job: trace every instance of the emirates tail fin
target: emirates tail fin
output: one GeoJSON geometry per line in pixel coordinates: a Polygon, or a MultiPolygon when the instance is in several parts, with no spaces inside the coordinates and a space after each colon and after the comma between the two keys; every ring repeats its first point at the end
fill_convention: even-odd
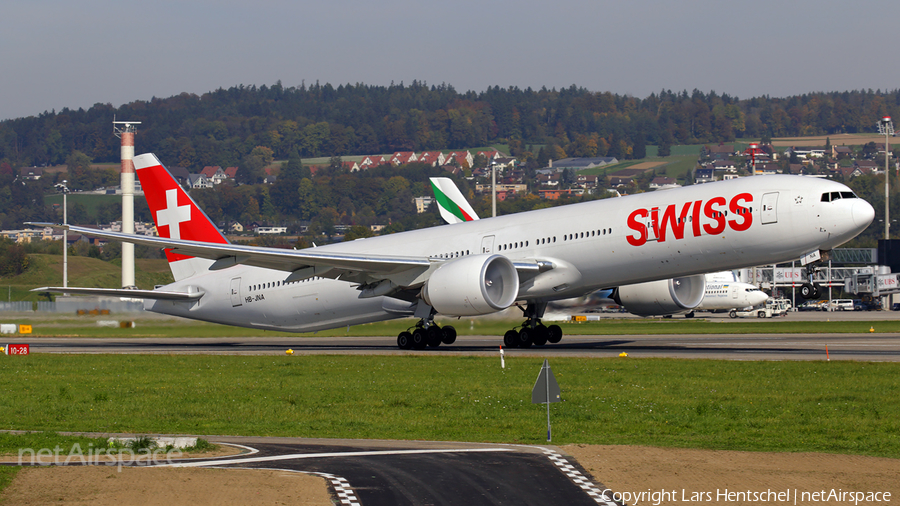
{"type": "Polygon", "coordinates": [[[442,177],[430,178],[433,190],[442,218],[449,224],[459,223],[469,221],[478,220],[479,218],[474,210],[451,179],[442,177]]]}
{"type": "MultiPolygon", "coordinates": [[[[229,242],[210,219],[196,204],[155,156],[149,153],[133,157],[137,175],[156,226],[159,236],[167,238],[199,241],[213,243],[225,244],[229,242]]],[[[176,281],[205,272],[214,261],[173,253],[168,248],[165,252],[172,273],[176,281]]]]}

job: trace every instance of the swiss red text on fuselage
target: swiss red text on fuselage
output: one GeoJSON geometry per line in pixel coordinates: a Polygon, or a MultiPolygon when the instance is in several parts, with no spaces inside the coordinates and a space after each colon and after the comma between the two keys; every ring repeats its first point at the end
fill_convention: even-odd
{"type": "Polygon", "coordinates": [[[719,235],[729,228],[735,231],[745,231],[752,225],[752,214],[750,205],[753,201],[753,196],[749,193],[739,193],[727,201],[725,197],[714,197],[707,200],[690,201],[682,204],[670,204],[663,211],[658,207],[634,210],[628,217],[626,225],[636,233],[626,237],[628,243],[634,246],[641,246],[653,237],[658,242],[664,242],[670,237],[674,239],[682,239],[688,234],[698,238],[701,234],[719,235]]]}

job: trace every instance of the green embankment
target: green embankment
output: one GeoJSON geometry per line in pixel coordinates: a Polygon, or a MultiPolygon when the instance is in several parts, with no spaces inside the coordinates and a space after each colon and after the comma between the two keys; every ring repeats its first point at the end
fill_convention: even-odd
{"type": "MultiPolygon", "coordinates": [[[[30,289],[45,286],[62,286],[63,270],[63,255],[39,254],[29,254],[30,267],[20,275],[0,278],[0,301],[47,300],[35,292],[30,289]]],[[[69,255],[67,260],[68,264],[68,286],[91,287],[117,287],[121,286],[122,270],[120,261],[106,262],[99,259],[82,256],[69,255]]],[[[167,263],[164,259],[135,259],[135,280],[138,287],[144,289],[152,289],[155,285],[171,283],[173,279],[167,263]]]]}
{"type": "MultiPolygon", "coordinates": [[[[74,431],[447,440],[540,443],[547,439],[544,406],[530,404],[530,394],[543,359],[508,356],[503,370],[498,357],[378,356],[256,356],[54,355],[37,354],[0,361],[0,421],[3,429],[74,431]]],[[[810,451],[900,457],[899,364],[846,362],[778,362],[651,359],[589,359],[555,358],[550,360],[565,401],[551,406],[554,443],[627,444],[762,451],[810,451]]]]}

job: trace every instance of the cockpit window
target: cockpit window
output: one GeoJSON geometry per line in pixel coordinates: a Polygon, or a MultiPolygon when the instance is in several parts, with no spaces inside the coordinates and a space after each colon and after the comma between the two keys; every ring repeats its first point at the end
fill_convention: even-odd
{"type": "Polygon", "coordinates": [[[852,192],[827,192],[822,194],[821,199],[822,202],[832,202],[844,198],[859,198],[852,192]]]}

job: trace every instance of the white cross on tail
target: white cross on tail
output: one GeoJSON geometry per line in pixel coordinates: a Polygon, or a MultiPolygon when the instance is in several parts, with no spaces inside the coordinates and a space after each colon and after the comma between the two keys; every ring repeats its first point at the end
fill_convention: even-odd
{"type": "Polygon", "coordinates": [[[187,222],[191,220],[191,205],[178,206],[177,201],[177,189],[171,189],[165,191],[166,197],[166,208],[157,212],[157,223],[159,227],[169,226],[169,238],[174,239],[181,239],[180,234],[180,222],[187,222]]]}

